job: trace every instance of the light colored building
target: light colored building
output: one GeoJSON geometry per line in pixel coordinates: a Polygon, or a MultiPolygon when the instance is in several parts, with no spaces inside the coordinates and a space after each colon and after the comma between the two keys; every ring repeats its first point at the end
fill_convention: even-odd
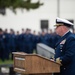
{"type": "MultiPolygon", "coordinates": [[[[29,28],[33,30],[40,31],[41,30],[40,27],[40,21],[43,20],[48,20],[49,24],[49,29],[52,28],[50,29],[54,29],[53,24],[54,26],[56,17],[59,17],[71,20],[74,20],[75,22],[75,0],[40,0],[41,3],[44,3],[44,5],[39,7],[38,9],[33,10],[31,9],[30,11],[24,10],[23,14],[21,11],[22,10],[17,9],[17,14],[16,15],[11,11],[8,9],[6,10],[7,12],[5,16],[2,16],[0,13],[0,27],[4,28],[3,29],[7,28],[8,29],[13,28],[15,30],[21,30],[21,28],[26,28],[24,29],[29,28]]],[[[32,0],[32,2],[36,2],[39,0],[32,0]]]]}

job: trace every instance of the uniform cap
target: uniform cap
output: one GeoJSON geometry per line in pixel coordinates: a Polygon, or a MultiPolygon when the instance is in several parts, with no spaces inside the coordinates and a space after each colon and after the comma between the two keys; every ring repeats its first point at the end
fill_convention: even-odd
{"type": "Polygon", "coordinates": [[[64,25],[68,27],[73,27],[75,25],[69,21],[65,19],[62,19],[57,17],[56,20],[56,25],[53,26],[59,26],[64,25]]]}

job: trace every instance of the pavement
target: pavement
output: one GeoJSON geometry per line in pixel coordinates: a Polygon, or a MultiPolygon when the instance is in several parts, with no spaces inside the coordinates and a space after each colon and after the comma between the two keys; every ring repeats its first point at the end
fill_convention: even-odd
{"type": "Polygon", "coordinates": [[[18,73],[16,73],[14,74],[15,73],[11,74],[13,73],[10,73],[10,68],[8,67],[0,67],[0,75],[22,75],[18,73]]]}

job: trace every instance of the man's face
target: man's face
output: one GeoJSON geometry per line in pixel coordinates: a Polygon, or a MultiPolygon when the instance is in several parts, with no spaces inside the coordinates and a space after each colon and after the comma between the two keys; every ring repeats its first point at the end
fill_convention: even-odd
{"type": "Polygon", "coordinates": [[[2,33],[4,32],[0,31],[0,35],[4,34],[2,33]]]}
{"type": "Polygon", "coordinates": [[[62,32],[62,30],[63,26],[56,26],[55,32],[57,32],[55,33],[61,36],[62,32]]]}

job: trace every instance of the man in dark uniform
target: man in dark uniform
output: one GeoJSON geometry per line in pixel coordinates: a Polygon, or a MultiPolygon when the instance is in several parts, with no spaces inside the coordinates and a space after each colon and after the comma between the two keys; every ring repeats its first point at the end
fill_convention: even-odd
{"type": "Polygon", "coordinates": [[[51,47],[54,48],[55,48],[56,43],[57,43],[60,38],[59,34],[58,36],[55,32],[51,34],[50,33],[52,44],[51,42],[51,47]]]}
{"type": "Polygon", "coordinates": [[[55,59],[57,63],[61,64],[60,71],[60,73],[58,74],[53,74],[56,75],[75,75],[75,35],[70,32],[70,28],[73,27],[73,24],[67,20],[59,18],[57,18],[56,21],[56,26],[55,24],[56,28],[56,33],[61,36],[61,37],[57,44],[56,43],[55,54],[55,59]]]}
{"type": "Polygon", "coordinates": [[[9,40],[9,44],[10,52],[12,56],[11,59],[13,59],[13,57],[12,52],[16,52],[16,51],[15,47],[16,49],[15,41],[15,34],[13,29],[10,29],[9,40]]]}
{"type": "Polygon", "coordinates": [[[0,27],[0,59],[3,61],[5,61],[5,49],[3,37],[3,31],[0,27]]]}
{"type": "Polygon", "coordinates": [[[9,56],[10,52],[9,47],[9,37],[8,30],[6,28],[3,34],[5,47],[5,57],[8,61],[9,60],[9,56]]]}
{"type": "Polygon", "coordinates": [[[19,44],[20,52],[25,52],[25,44],[24,39],[25,35],[25,31],[26,30],[22,29],[22,32],[19,36],[19,44]]]}
{"type": "Polygon", "coordinates": [[[20,35],[19,31],[18,30],[15,36],[15,39],[16,51],[20,51],[20,37],[19,39],[20,35]]]}
{"type": "Polygon", "coordinates": [[[32,33],[33,37],[32,36],[33,41],[33,50],[36,50],[36,43],[37,45],[36,37],[37,39],[36,31],[33,31],[33,35],[32,33]]]}
{"type": "Polygon", "coordinates": [[[32,30],[28,29],[27,28],[26,33],[24,37],[25,46],[25,50],[26,48],[25,52],[31,54],[29,53],[33,53],[33,34],[32,36],[31,31],[32,30]]]}
{"type": "Polygon", "coordinates": [[[49,37],[47,33],[43,30],[40,36],[40,43],[42,43],[48,46],[49,46],[49,37]]]}

